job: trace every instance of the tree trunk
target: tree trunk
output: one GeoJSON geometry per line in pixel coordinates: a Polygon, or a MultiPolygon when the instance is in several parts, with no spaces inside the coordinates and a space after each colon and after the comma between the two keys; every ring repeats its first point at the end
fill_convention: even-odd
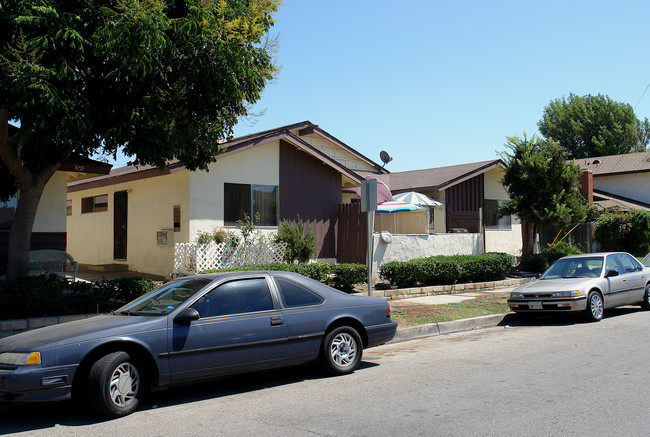
{"type": "Polygon", "coordinates": [[[522,227],[522,260],[526,259],[531,255],[535,253],[535,244],[537,232],[537,225],[531,222],[524,220],[523,219],[521,223],[522,227]]]}
{"type": "Polygon", "coordinates": [[[21,186],[16,210],[9,235],[8,250],[8,259],[7,280],[13,282],[21,277],[27,276],[29,272],[30,251],[32,230],[39,202],[45,186],[54,173],[55,169],[49,169],[33,175],[33,183],[26,187],[21,186]]]}
{"type": "Polygon", "coordinates": [[[0,109],[0,157],[5,165],[17,180],[19,187],[18,201],[9,235],[8,248],[8,257],[7,280],[14,283],[19,277],[28,276],[32,230],[39,202],[45,186],[55,172],[62,165],[59,163],[50,165],[36,173],[25,167],[20,155],[20,140],[16,150],[8,147],[8,112],[0,109]]]}

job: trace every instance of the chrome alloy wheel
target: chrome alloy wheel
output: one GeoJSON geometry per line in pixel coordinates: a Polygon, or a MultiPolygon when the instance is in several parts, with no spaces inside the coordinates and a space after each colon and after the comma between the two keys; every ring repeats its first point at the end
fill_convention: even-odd
{"type": "Polygon", "coordinates": [[[598,320],[602,319],[604,310],[603,306],[603,302],[600,294],[596,293],[592,293],[589,303],[589,310],[590,310],[594,320],[598,320]]]}
{"type": "Polygon", "coordinates": [[[109,389],[111,401],[118,407],[126,407],[135,401],[139,386],[140,380],[137,368],[128,362],[126,362],[121,364],[116,368],[111,376],[109,389]]]}
{"type": "Polygon", "coordinates": [[[355,339],[349,332],[340,332],[332,341],[330,347],[330,352],[332,361],[342,368],[347,367],[354,364],[357,351],[357,344],[355,339]]]}

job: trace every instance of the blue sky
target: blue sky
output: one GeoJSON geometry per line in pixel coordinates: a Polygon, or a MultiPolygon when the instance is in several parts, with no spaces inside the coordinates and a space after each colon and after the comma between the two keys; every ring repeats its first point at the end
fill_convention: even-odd
{"type": "MultiPolygon", "coordinates": [[[[643,96],[650,82],[650,1],[552,0],[544,2],[458,0],[446,3],[438,0],[404,0],[400,2],[381,0],[286,0],[277,13],[271,34],[279,37],[277,63],[281,68],[276,81],[269,83],[253,111],[264,113],[252,121],[242,120],[234,130],[235,137],[309,120],[379,164],[379,152],[385,149],[395,159],[385,167],[393,172],[446,166],[495,159],[505,150],[506,137],[538,134],[537,124],[550,100],[576,95],[603,94],[614,100],[632,105],[639,119],[650,118],[650,90],[643,96]]],[[[115,166],[125,165],[128,159],[120,154],[115,166]]]]}
{"type": "MultiPolygon", "coordinates": [[[[535,2],[507,1],[346,1],[286,0],[277,13],[272,34],[280,36],[276,63],[282,68],[276,81],[268,85],[254,111],[266,111],[253,124],[243,121],[235,128],[235,137],[305,120],[309,120],[378,163],[380,150],[386,150],[395,158],[386,169],[398,171],[437,167],[499,158],[496,151],[503,151],[507,136],[537,133],[537,124],[550,100],[570,95],[604,94],[617,101],[636,105],[650,81],[649,17],[650,1],[557,1],[535,2]]],[[[634,111],[640,119],[650,116],[650,94],[649,90],[634,111]]]]}

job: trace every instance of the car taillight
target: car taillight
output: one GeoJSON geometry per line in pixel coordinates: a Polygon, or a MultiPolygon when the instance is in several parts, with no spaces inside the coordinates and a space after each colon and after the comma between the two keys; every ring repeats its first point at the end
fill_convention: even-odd
{"type": "Polygon", "coordinates": [[[386,313],[386,317],[390,319],[391,313],[390,305],[387,305],[386,313]]]}

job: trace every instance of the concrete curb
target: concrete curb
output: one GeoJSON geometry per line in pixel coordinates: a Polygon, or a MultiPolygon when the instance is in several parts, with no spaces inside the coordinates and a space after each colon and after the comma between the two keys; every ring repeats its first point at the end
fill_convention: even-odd
{"type": "Polygon", "coordinates": [[[466,319],[422,325],[408,328],[398,329],[395,337],[387,344],[397,343],[420,338],[424,338],[432,336],[485,328],[497,326],[503,322],[506,317],[515,314],[510,312],[508,313],[496,314],[466,319]]]}

